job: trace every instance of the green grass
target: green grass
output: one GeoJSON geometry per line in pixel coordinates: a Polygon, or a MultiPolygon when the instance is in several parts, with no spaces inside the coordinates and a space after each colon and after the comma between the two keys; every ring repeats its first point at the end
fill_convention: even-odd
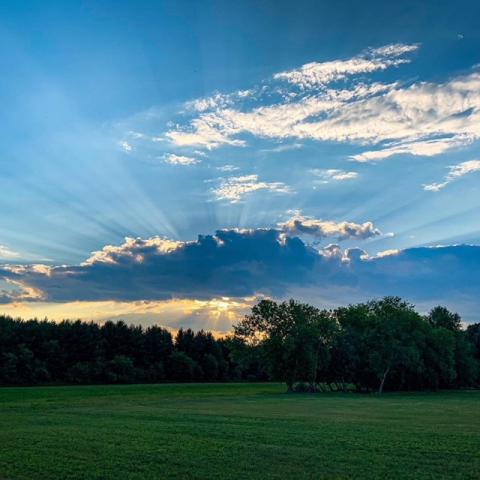
{"type": "Polygon", "coordinates": [[[227,384],[223,385],[160,385],[12,388],[0,389],[0,479],[113,479],[118,480],[157,479],[251,479],[387,478],[436,479],[441,478],[480,479],[480,392],[452,392],[432,394],[386,394],[382,397],[339,393],[310,395],[284,393],[284,387],[277,384],[227,384]]]}

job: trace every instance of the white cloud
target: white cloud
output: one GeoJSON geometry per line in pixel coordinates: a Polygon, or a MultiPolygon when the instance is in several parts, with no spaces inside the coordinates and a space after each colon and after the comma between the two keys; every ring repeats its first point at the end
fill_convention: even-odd
{"type": "MultiPolygon", "coordinates": [[[[138,263],[142,263],[145,253],[161,255],[170,253],[184,245],[186,243],[156,236],[147,239],[126,237],[124,243],[119,246],[113,245],[106,245],[99,251],[92,252],[91,256],[80,265],[83,266],[93,265],[98,263],[105,264],[117,264],[119,259],[124,260],[128,257],[138,263]]],[[[50,269],[43,272],[37,271],[39,273],[50,274],[50,269]]]]}
{"type": "Polygon", "coordinates": [[[318,177],[320,183],[328,183],[332,181],[343,181],[357,178],[359,173],[352,171],[346,171],[338,169],[312,169],[311,173],[317,177],[318,177]]]}
{"type": "Polygon", "coordinates": [[[254,94],[254,89],[248,90],[241,90],[228,94],[223,94],[218,92],[210,96],[187,102],[185,106],[187,110],[193,110],[197,112],[203,112],[209,110],[228,107],[240,99],[244,99],[249,97],[254,94]]]}
{"type": "Polygon", "coordinates": [[[351,59],[320,63],[311,63],[292,71],[279,73],[246,102],[241,101],[237,92],[228,96],[229,102],[208,102],[205,109],[195,110],[194,116],[181,125],[167,132],[165,137],[178,146],[195,145],[210,149],[224,145],[246,146],[245,134],[275,140],[313,140],[321,142],[337,142],[369,146],[369,150],[351,157],[361,162],[383,159],[401,154],[434,156],[480,139],[480,73],[476,71],[468,75],[451,79],[443,83],[419,82],[402,85],[398,83],[385,84],[372,82],[363,77],[360,83],[355,75],[372,73],[407,62],[404,56],[418,49],[416,45],[395,44],[369,51],[351,59]],[[348,77],[349,81],[333,88],[331,83],[348,77]],[[274,81],[287,82],[283,87],[275,86],[274,81]]]}
{"type": "Polygon", "coordinates": [[[184,130],[172,130],[166,133],[166,137],[174,144],[178,146],[190,146],[194,145],[210,149],[223,145],[244,146],[246,142],[239,140],[231,139],[227,132],[221,132],[225,129],[221,122],[213,116],[209,117],[204,113],[200,118],[195,119],[191,122],[190,129],[184,130]]]}
{"type": "Polygon", "coordinates": [[[353,160],[360,162],[366,162],[380,160],[396,155],[403,154],[407,154],[417,156],[436,156],[454,147],[464,145],[472,141],[472,136],[459,135],[449,138],[434,139],[408,143],[408,142],[395,146],[388,147],[373,151],[368,151],[357,154],[350,157],[353,160]]]}
{"type": "Polygon", "coordinates": [[[133,148],[127,141],[124,141],[120,143],[121,148],[126,152],[130,152],[134,149],[133,148]]]}
{"type": "Polygon", "coordinates": [[[166,154],[163,159],[164,159],[164,162],[173,165],[180,165],[184,166],[193,165],[200,163],[200,161],[192,157],[177,155],[172,153],[170,154],[166,154]]]}
{"type": "Polygon", "coordinates": [[[439,191],[446,186],[448,182],[441,182],[437,183],[427,184],[423,185],[423,189],[426,191],[438,192],[439,191]]]}
{"type": "MultiPolygon", "coordinates": [[[[415,84],[407,88],[394,88],[384,94],[378,95],[359,101],[348,102],[339,110],[319,121],[303,122],[295,127],[294,134],[319,140],[369,144],[376,145],[388,141],[398,141],[396,153],[401,146],[405,151],[417,148],[417,154],[432,154],[431,149],[436,148],[438,153],[472,139],[480,137],[480,75],[476,73],[460,80],[457,79],[443,84],[415,84]],[[412,143],[433,139],[437,139],[428,143],[412,143]]],[[[387,154],[393,153],[388,147],[387,154]]]]}
{"type": "Polygon", "coordinates": [[[476,172],[480,172],[480,160],[469,160],[456,165],[449,167],[449,173],[445,177],[443,182],[434,183],[425,185],[423,185],[423,189],[427,191],[438,192],[450,183],[468,174],[476,172]]]}
{"type": "Polygon", "coordinates": [[[15,258],[19,256],[19,253],[18,253],[3,245],[0,245],[0,258],[5,259],[10,259],[15,258]]]}
{"type": "Polygon", "coordinates": [[[336,60],[322,63],[316,62],[308,63],[297,69],[285,72],[281,72],[274,75],[274,79],[279,80],[283,80],[296,85],[303,89],[310,89],[343,79],[349,76],[372,72],[409,62],[409,59],[398,58],[405,54],[413,52],[419,47],[416,45],[395,44],[376,49],[371,49],[356,57],[345,60],[336,60]]]}
{"type": "Polygon", "coordinates": [[[204,151],[200,150],[194,150],[193,152],[196,156],[207,157],[207,155],[204,151]]]}
{"type": "Polygon", "coordinates": [[[281,230],[290,235],[310,235],[318,238],[333,237],[340,241],[353,238],[360,239],[366,239],[372,237],[381,235],[381,231],[374,226],[372,222],[367,222],[360,224],[346,221],[338,222],[321,220],[301,215],[300,212],[295,212],[293,216],[285,222],[279,224],[278,226],[281,230]]]}
{"type": "Polygon", "coordinates": [[[230,172],[239,170],[239,167],[230,164],[226,164],[226,165],[216,167],[217,169],[218,170],[224,172],[230,172]]]}
{"type": "Polygon", "coordinates": [[[288,143],[290,144],[285,144],[270,148],[262,149],[259,151],[266,153],[278,153],[299,149],[303,147],[303,145],[299,143],[288,143]]]}
{"type": "Polygon", "coordinates": [[[233,138],[242,133],[249,133],[256,136],[275,139],[300,138],[305,139],[309,138],[318,139],[315,135],[301,131],[303,125],[308,124],[309,119],[318,116],[326,118],[345,106],[349,102],[358,101],[391,89],[392,85],[375,84],[369,85],[360,84],[349,90],[337,90],[329,89],[312,96],[306,96],[294,102],[280,103],[257,107],[249,111],[242,111],[232,108],[218,109],[202,113],[183,128],[172,130],[165,134],[170,141],[179,146],[199,146],[209,149],[216,148],[222,145],[246,146],[245,140],[233,138]]]}
{"type": "Polygon", "coordinates": [[[258,180],[258,175],[253,174],[251,175],[247,175],[220,179],[220,183],[219,186],[211,190],[217,200],[226,200],[232,203],[237,203],[246,195],[252,192],[260,190],[266,190],[279,193],[291,193],[290,188],[285,184],[281,182],[266,182],[258,180]]]}
{"type": "Polygon", "coordinates": [[[389,249],[388,250],[380,251],[374,256],[370,258],[376,259],[377,258],[381,258],[385,257],[398,255],[401,251],[398,249],[389,249]]]}

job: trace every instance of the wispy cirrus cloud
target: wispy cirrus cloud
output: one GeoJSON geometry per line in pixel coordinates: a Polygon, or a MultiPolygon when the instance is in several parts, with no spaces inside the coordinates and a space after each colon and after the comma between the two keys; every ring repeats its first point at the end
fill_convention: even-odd
{"type": "Polygon", "coordinates": [[[429,82],[379,83],[367,78],[370,74],[410,62],[412,53],[418,49],[418,45],[395,44],[369,50],[349,59],[310,63],[293,70],[277,73],[260,88],[252,88],[257,93],[245,95],[248,101],[235,94],[229,94],[225,97],[214,97],[193,109],[194,114],[164,134],[170,141],[179,146],[198,146],[209,150],[223,145],[246,146],[250,136],[277,141],[297,141],[335,142],[370,147],[366,151],[353,154],[350,159],[361,162],[375,161],[399,155],[435,156],[454,148],[466,145],[480,138],[480,75],[478,71],[440,83],[429,82]]]}
{"type": "Polygon", "coordinates": [[[424,156],[429,157],[438,155],[443,153],[450,149],[471,143],[474,137],[471,135],[461,135],[463,134],[447,138],[433,139],[421,141],[406,142],[390,146],[388,145],[378,150],[366,151],[359,154],[351,155],[351,159],[361,163],[366,162],[382,160],[397,155],[403,155],[407,154],[415,156],[424,156]]]}
{"type": "Polygon", "coordinates": [[[210,96],[197,99],[187,102],[185,106],[187,110],[193,110],[198,112],[202,112],[213,109],[220,108],[224,108],[234,104],[237,100],[247,98],[254,94],[254,90],[239,90],[228,94],[223,94],[218,92],[210,96]]]}
{"type": "Polygon", "coordinates": [[[257,174],[250,174],[252,175],[247,175],[222,178],[218,180],[219,185],[211,189],[211,191],[216,200],[225,200],[231,203],[237,203],[242,200],[245,196],[255,191],[264,190],[279,193],[291,193],[292,189],[283,182],[272,182],[260,181],[257,174]]]}
{"type": "Polygon", "coordinates": [[[423,189],[426,191],[437,192],[446,187],[450,183],[466,175],[476,172],[480,172],[480,160],[469,160],[456,165],[449,167],[449,173],[445,177],[443,182],[441,182],[423,185],[423,189]]]}
{"type": "Polygon", "coordinates": [[[369,73],[380,70],[384,70],[390,67],[409,62],[408,59],[402,58],[405,54],[410,53],[418,49],[418,45],[391,44],[385,47],[373,49],[369,49],[358,56],[345,60],[337,60],[319,63],[320,62],[314,62],[306,64],[297,69],[278,73],[274,75],[274,79],[283,80],[296,85],[305,90],[326,85],[332,82],[344,79],[349,76],[365,73],[369,73]]]}
{"type": "Polygon", "coordinates": [[[166,137],[177,146],[196,146],[211,149],[224,145],[239,146],[246,146],[246,141],[237,136],[247,133],[259,137],[276,140],[293,138],[298,139],[330,140],[317,133],[307,131],[308,125],[314,125],[308,119],[316,117],[326,119],[345,105],[356,100],[364,99],[383,91],[390,89],[391,85],[375,84],[369,85],[358,85],[351,89],[327,89],[312,95],[303,95],[293,101],[286,101],[282,98],[270,105],[266,105],[260,102],[261,106],[244,110],[240,110],[233,107],[219,108],[204,112],[190,121],[187,125],[167,132],[166,137]]]}

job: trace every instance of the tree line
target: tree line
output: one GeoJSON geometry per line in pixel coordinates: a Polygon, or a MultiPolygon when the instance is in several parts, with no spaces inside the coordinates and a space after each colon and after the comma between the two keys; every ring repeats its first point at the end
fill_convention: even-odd
{"type": "Polygon", "coordinates": [[[140,326],[127,325],[122,320],[116,323],[109,321],[101,325],[92,322],[72,321],[57,322],[36,319],[26,321],[0,315],[0,385],[65,384],[191,382],[212,382],[269,380],[267,372],[261,369],[260,352],[254,348],[250,349],[234,338],[216,339],[210,332],[181,329],[173,336],[167,329],[155,326],[144,329],[140,326]]]}
{"type": "Polygon", "coordinates": [[[35,319],[26,321],[0,316],[0,385],[181,382],[285,381],[288,391],[354,390],[368,392],[390,390],[433,390],[451,388],[476,388],[480,386],[480,322],[462,329],[460,316],[439,305],[424,317],[416,312],[413,306],[397,297],[386,298],[325,311],[293,300],[280,303],[263,299],[234,328],[233,334],[217,339],[210,332],[181,329],[174,335],[166,329],[156,326],[146,328],[109,321],[102,325],[78,321],[55,322],[35,319]]]}

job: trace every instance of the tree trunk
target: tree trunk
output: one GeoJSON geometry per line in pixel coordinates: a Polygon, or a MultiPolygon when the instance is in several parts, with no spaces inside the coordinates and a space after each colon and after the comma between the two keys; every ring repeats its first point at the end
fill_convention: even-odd
{"type": "Polygon", "coordinates": [[[389,368],[388,366],[384,373],[379,387],[378,393],[381,394],[382,394],[385,382],[388,374],[390,370],[390,366],[389,368]]]}

